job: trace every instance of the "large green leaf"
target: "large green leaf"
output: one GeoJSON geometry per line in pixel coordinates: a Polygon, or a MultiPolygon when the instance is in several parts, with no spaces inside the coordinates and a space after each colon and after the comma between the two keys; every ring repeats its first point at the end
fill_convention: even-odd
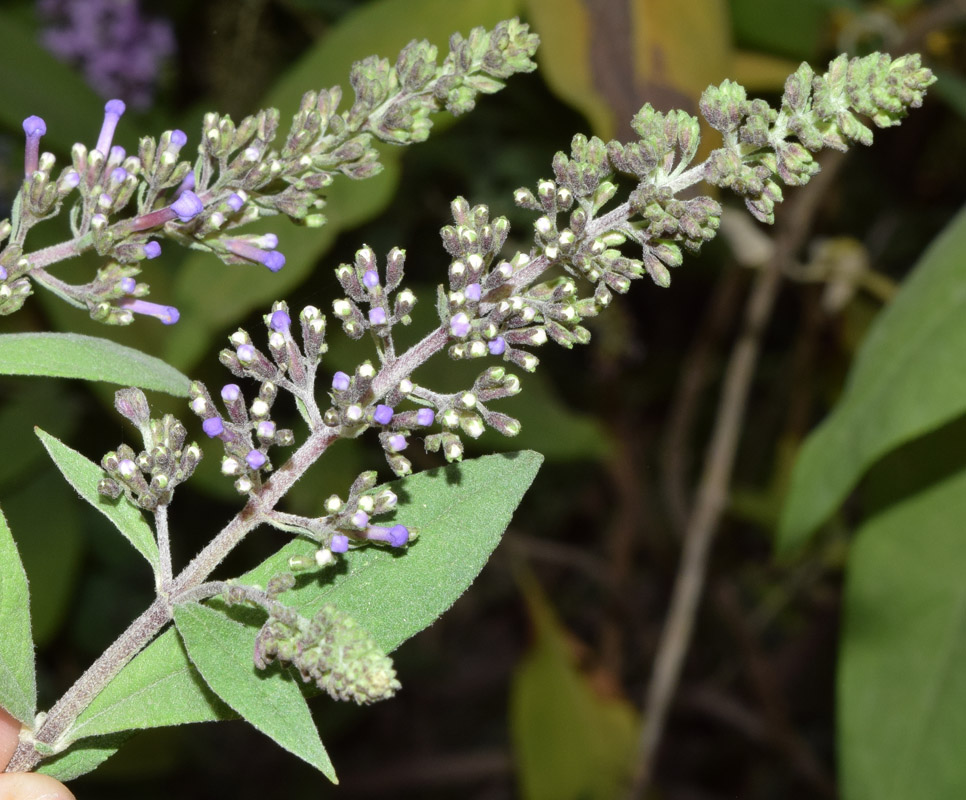
{"type": "MultiPolygon", "coordinates": [[[[167,334],[165,355],[170,362],[188,370],[204,353],[213,334],[258,307],[268,308],[273,299],[286,296],[307,277],[341,231],[369,220],[386,207],[397,189],[400,173],[399,160],[405,148],[387,145],[381,148],[382,173],[360,182],[339,176],[326,192],[325,228],[308,230],[279,217],[261,223],[251,230],[271,230],[279,236],[279,249],[286,255],[286,267],[276,275],[254,266],[221,266],[209,253],[191,253],[179,271],[172,303],[182,311],[181,321],[167,334]],[[213,302],[212,284],[217,284],[217,302],[213,302]]],[[[284,126],[306,91],[342,85],[346,107],[354,100],[348,80],[352,63],[374,54],[394,60],[399,51],[412,39],[427,39],[438,46],[441,60],[448,51],[448,39],[456,30],[466,34],[475,26],[493,27],[497,22],[517,14],[518,0],[381,0],[364,4],[344,17],[282,77],[263,102],[263,106],[279,108],[284,126]]],[[[437,124],[442,123],[448,115],[437,115],[437,124]]]]}
{"type": "MultiPolygon", "coordinates": [[[[537,452],[489,456],[426,472],[388,484],[400,497],[395,519],[417,529],[420,537],[403,556],[373,547],[350,553],[344,559],[345,569],[323,571],[281,598],[309,616],[328,601],[352,615],[388,652],[433,622],[463,593],[485,564],[543,460],[537,452]]],[[[226,715],[225,706],[212,702],[212,695],[198,679],[177,637],[166,631],[125,667],[79,718],[69,736],[74,739],[99,733],[219,719],[226,715]]],[[[264,584],[271,576],[287,570],[290,555],[314,553],[313,544],[296,539],[243,578],[244,582],[264,584]]],[[[252,642],[257,629],[248,627],[252,642]]]]}
{"type": "Polygon", "coordinates": [[[799,545],[834,511],[871,464],[891,449],[936,428],[966,411],[966,371],[963,367],[963,355],[966,351],[966,212],[964,208],[928,249],[894,301],[875,321],[855,361],[845,392],[831,416],[806,440],[795,467],[779,533],[779,546],[786,550],[799,545]]]}
{"type": "Polygon", "coordinates": [[[157,574],[160,567],[160,558],[153,532],[143,517],[141,511],[123,497],[113,502],[98,493],[97,485],[104,475],[102,468],[41,429],[36,429],[37,434],[55,464],[73,488],[89,503],[108,518],[128,540],[148,561],[157,574]]]}
{"type": "MultiPolygon", "coordinates": [[[[387,653],[440,617],[470,585],[495,549],[515,510],[534,478],[543,458],[530,450],[516,453],[486,456],[422,473],[388,484],[401,498],[392,520],[417,531],[419,538],[403,555],[383,548],[369,547],[345,556],[346,568],[323,572],[317,579],[305,580],[280,598],[307,617],[327,602],[350,614],[387,653]]],[[[254,570],[240,578],[241,582],[265,585],[272,576],[287,571],[290,556],[315,553],[313,543],[295,539],[254,570]]]]}
{"type": "Polygon", "coordinates": [[[129,730],[234,718],[235,714],[210,691],[189,660],[179,637],[173,628],[169,628],[148,647],[135,657],[80,715],[67,735],[69,741],[129,730]]]}
{"type": "Polygon", "coordinates": [[[966,795],[963,745],[966,739],[966,586],[962,575],[966,559],[966,469],[900,501],[868,521],[860,530],[850,557],[845,598],[845,618],[838,677],[838,734],[844,800],[903,800],[919,797],[935,800],[958,800],[966,795]]]}
{"type": "Polygon", "coordinates": [[[28,586],[26,576],[14,541],[2,512],[0,512],[0,706],[21,722],[32,724],[36,705],[36,689],[33,646],[30,623],[28,586]]]}
{"type": "Polygon", "coordinates": [[[101,381],[159,391],[182,397],[187,397],[190,380],[164,361],[106,339],[67,333],[24,333],[0,335],[0,374],[79,378],[95,381],[101,381]]]}
{"type": "Polygon", "coordinates": [[[232,620],[221,612],[196,603],[177,605],[174,610],[175,623],[187,649],[190,658],[209,686],[229,706],[257,729],[271,738],[282,747],[318,769],[332,781],[337,783],[334,769],[320,739],[304,697],[289,671],[278,669],[260,671],[255,667],[252,657],[257,629],[232,620]]]}
{"type": "Polygon", "coordinates": [[[530,650],[518,666],[512,681],[509,716],[521,798],[525,800],[607,800],[619,796],[633,769],[639,719],[634,707],[624,699],[603,694],[589,676],[579,670],[571,638],[532,579],[526,579],[524,588],[535,636],[530,650]]]}

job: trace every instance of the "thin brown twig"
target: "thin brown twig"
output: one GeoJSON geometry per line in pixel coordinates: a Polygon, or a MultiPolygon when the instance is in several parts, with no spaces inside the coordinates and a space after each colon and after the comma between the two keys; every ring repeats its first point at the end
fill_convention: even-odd
{"type": "Polygon", "coordinates": [[[775,251],[768,264],[757,274],[746,308],[743,330],[731,353],[715,423],[693,509],[686,528],[681,557],[666,620],[658,646],[652,675],[646,691],[644,721],[638,744],[636,769],[631,788],[631,797],[642,797],[652,778],[655,757],[691,638],[698,607],[702,596],[712,542],[727,501],[729,486],[749,393],[760,351],[762,335],[771,315],[781,282],[782,270],[805,241],[820,200],[844,162],[844,153],[830,153],[822,157],[822,171],[796,195],[776,226],[775,251]]]}

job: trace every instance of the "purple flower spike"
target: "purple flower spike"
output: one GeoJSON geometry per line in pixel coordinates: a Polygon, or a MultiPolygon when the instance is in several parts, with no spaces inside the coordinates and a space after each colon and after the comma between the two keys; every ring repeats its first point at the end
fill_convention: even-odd
{"type": "Polygon", "coordinates": [[[126,108],[124,102],[118,99],[113,99],[108,101],[105,107],[105,116],[95,149],[96,149],[106,157],[109,153],[115,130],[119,120],[126,108]]]}
{"type": "Polygon", "coordinates": [[[506,341],[501,335],[487,342],[489,351],[493,355],[502,355],[506,349],[506,341]]]}
{"type": "Polygon", "coordinates": [[[388,540],[391,546],[396,547],[400,547],[406,544],[409,540],[410,533],[407,527],[403,525],[394,525],[389,531],[389,538],[388,540]]]}
{"type": "Polygon", "coordinates": [[[219,417],[210,417],[212,418],[205,419],[202,424],[203,431],[211,438],[218,436],[224,431],[224,425],[222,419],[219,417]]]}
{"type": "Polygon", "coordinates": [[[428,426],[434,423],[435,418],[435,414],[431,408],[422,408],[417,412],[416,419],[417,423],[421,426],[428,426]]]}
{"type": "Polygon", "coordinates": [[[134,298],[126,297],[118,300],[118,305],[131,311],[137,313],[156,317],[164,324],[168,325],[176,323],[180,317],[180,312],[175,307],[158,304],[134,298]]]}
{"type": "Polygon", "coordinates": [[[408,443],[405,437],[401,434],[395,434],[390,437],[388,441],[389,449],[393,452],[401,452],[407,447],[408,443]]]}
{"type": "Polygon", "coordinates": [[[345,553],[348,549],[349,541],[348,537],[342,534],[336,534],[332,536],[329,549],[334,553],[345,553]]]}
{"type": "Polygon", "coordinates": [[[333,374],[332,385],[333,389],[340,391],[344,391],[348,389],[350,385],[350,377],[345,373],[340,371],[333,374]]]}
{"type": "Polygon", "coordinates": [[[471,328],[469,319],[466,313],[460,312],[452,316],[450,323],[451,332],[453,336],[460,338],[467,336],[471,328]]]}
{"type": "Polygon", "coordinates": [[[29,177],[38,169],[40,139],[46,132],[46,123],[40,116],[31,115],[23,121],[23,128],[26,135],[25,158],[25,177],[29,177]]]}
{"type": "Polygon", "coordinates": [[[153,259],[159,257],[161,254],[161,245],[155,241],[149,241],[143,248],[144,255],[146,259],[153,259]]]}
{"type": "Polygon", "coordinates": [[[120,286],[121,291],[125,294],[132,294],[136,288],[136,280],[132,277],[126,277],[121,279],[120,286]]]}
{"type": "Polygon", "coordinates": [[[387,405],[381,404],[376,406],[376,408],[373,414],[373,420],[377,423],[383,425],[387,425],[392,419],[394,411],[393,408],[387,405]]]}
{"type": "Polygon", "coordinates": [[[185,190],[171,205],[170,207],[180,221],[184,223],[189,221],[199,214],[204,210],[204,205],[198,196],[193,192],[189,190],[185,190]]]}
{"type": "Polygon", "coordinates": [[[480,283],[471,283],[465,287],[464,292],[465,297],[469,300],[475,302],[479,301],[482,293],[480,283]]]}
{"type": "Polygon", "coordinates": [[[226,201],[227,205],[234,211],[238,213],[244,204],[244,201],[241,196],[236,193],[232,193],[226,201]]]}
{"type": "Polygon", "coordinates": [[[289,330],[291,323],[291,319],[289,314],[283,310],[279,310],[272,313],[270,320],[270,325],[273,330],[281,332],[289,330]]]}
{"type": "Polygon", "coordinates": [[[221,397],[226,403],[237,401],[241,395],[241,391],[239,386],[235,384],[227,384],[221,388],[221,397]]]}
{"type": "Polygon", "coordinates": [[[267,458],[264,454],[257,450],[252,450],[246,455],[245,459],[250,468],[254,470],[258,470],[267,462],[267,458]]]}
{"type": "Polygon", "coordinates": [[[371,325],[378,326],[385,325],[387,320],[386,314],[384,309],[380,307],[374,307],[369,312],[369,320],[371,325]]]}
{"type": "Polygon", "coordinates": [[[378,273],[374,270],[367,270],[363,276],[363,283],[367,288],[372,289],[379,285],[379,278],[378,273]]]}

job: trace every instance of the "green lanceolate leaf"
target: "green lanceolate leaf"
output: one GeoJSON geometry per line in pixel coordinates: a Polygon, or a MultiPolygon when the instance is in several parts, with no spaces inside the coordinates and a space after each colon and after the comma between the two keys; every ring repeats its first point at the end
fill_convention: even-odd
{"type": "MultiPolygon", "coordinates": [[[[345,555],[346,568],[324,575],[324,580],[310,579],[280,597],[283,602],[308,618],[325,603],[331,603],[357,621],[387,653],[440,617],[470,585],[490,557],[543,460],[541,454],[527,451],[488,456],[421,473],[386,485],[400,497],[391,522],[379,517],[379,524],[403,523],[419,535],[404,554],[371,546],[345,555]]],[[[239,581],[264,585],[272,576],[287,571],[291,555],[310,555],[317,549],[312,543],[296,539],[239,581]]]]}
{"type": "Polygon", "coordinates": [[[130,735],[122,733],[88,739],[41,763],[36,771],[62,781],[68,781],[92,771],[114,754],[130,735]]]}
{"type": "Polygon", "coordinates": [[[806,440],[797,461],[779,532],[779,547],[787,550],[799,545],[834,511],[868,468],[886,452],[966,412],[966,369],[962,368],[966,344],[966,212],[964,208],[923,256],[892,304],[875,321],[857,357],[844,394],[830,417],[806,440]]]}
{"type": "Polygon", "coordinates": [[[233,621],[223,613],[196,603],[175,606],[174,619],[190,658],[209,686],[229,706],[247,721],[287,750],[318,769],[332,781],[337,782],[333,766],[320,740],[305,700],[296,682],[288,672],[280,670],[258,671],[254,665],[252,656],[257,629],[233,621]]]}
{"type": "Polygon", "coordinates": [[[36,690],[33,646],[30,623],[28,586],[27,579],[12,536],[2,512],[0,512],[0,706],[21,722],[32,724],[36,706],[36,690]]]}
{"type": "Polygon", "coordinates": [[[82,455],[40,429],[35,430],[55,464],[73,488],[89,503],[108,518],[138,551],[148,560],[155,572],[159,571],[160,557],[152,530],[143,517],[141,511],[124,498],[112,501],[98,493],[97,484],[105,476],[102,469],[82,455]]]}
{"type": "Polygon", "coordinates": [[[187,397],[190,381],[186,376],[160,359],[106,339],[69,333],[25,333],[0,335],[0,374],[77,378],[106,382],[164,392],[181,397],[187,397]]]}
{"type": "Polygon", "coordinates": [[[235,714],[209,689],[189,660],[182,643],[174,629],[169,628],[128,664],[79,716],[65,738],[70,741],[122,731],[234,718],[235,714]]]}
{"type": "Polygon", "coordinates": [[[966,470],[961,470],[910,496],[871,518],[860,530],[850,555],[845,596],[845,616],[838,671],[838,742],[843,800],[903,800],[914,797],[949,800],[966,797],[966,773],[963,769],[963,744],[966,740],[966,586],[962,573],[966,558],[966,470]]]}

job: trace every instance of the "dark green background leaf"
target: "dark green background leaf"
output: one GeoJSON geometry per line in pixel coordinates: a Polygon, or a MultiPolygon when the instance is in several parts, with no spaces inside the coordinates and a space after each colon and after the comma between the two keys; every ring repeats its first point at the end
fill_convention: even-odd
{"type": "Polygon", "coordinates": [[[875,321],[854,363],[845,392],[830,417],[807,438],[796,463],[779,533],[779,548],[786,550],[799,546],[834,511],[872,463],[893,448],[935,428],[966,411],[966,229],[966,209],[962,210],[922,257],[895,300],[875,321]]]}

